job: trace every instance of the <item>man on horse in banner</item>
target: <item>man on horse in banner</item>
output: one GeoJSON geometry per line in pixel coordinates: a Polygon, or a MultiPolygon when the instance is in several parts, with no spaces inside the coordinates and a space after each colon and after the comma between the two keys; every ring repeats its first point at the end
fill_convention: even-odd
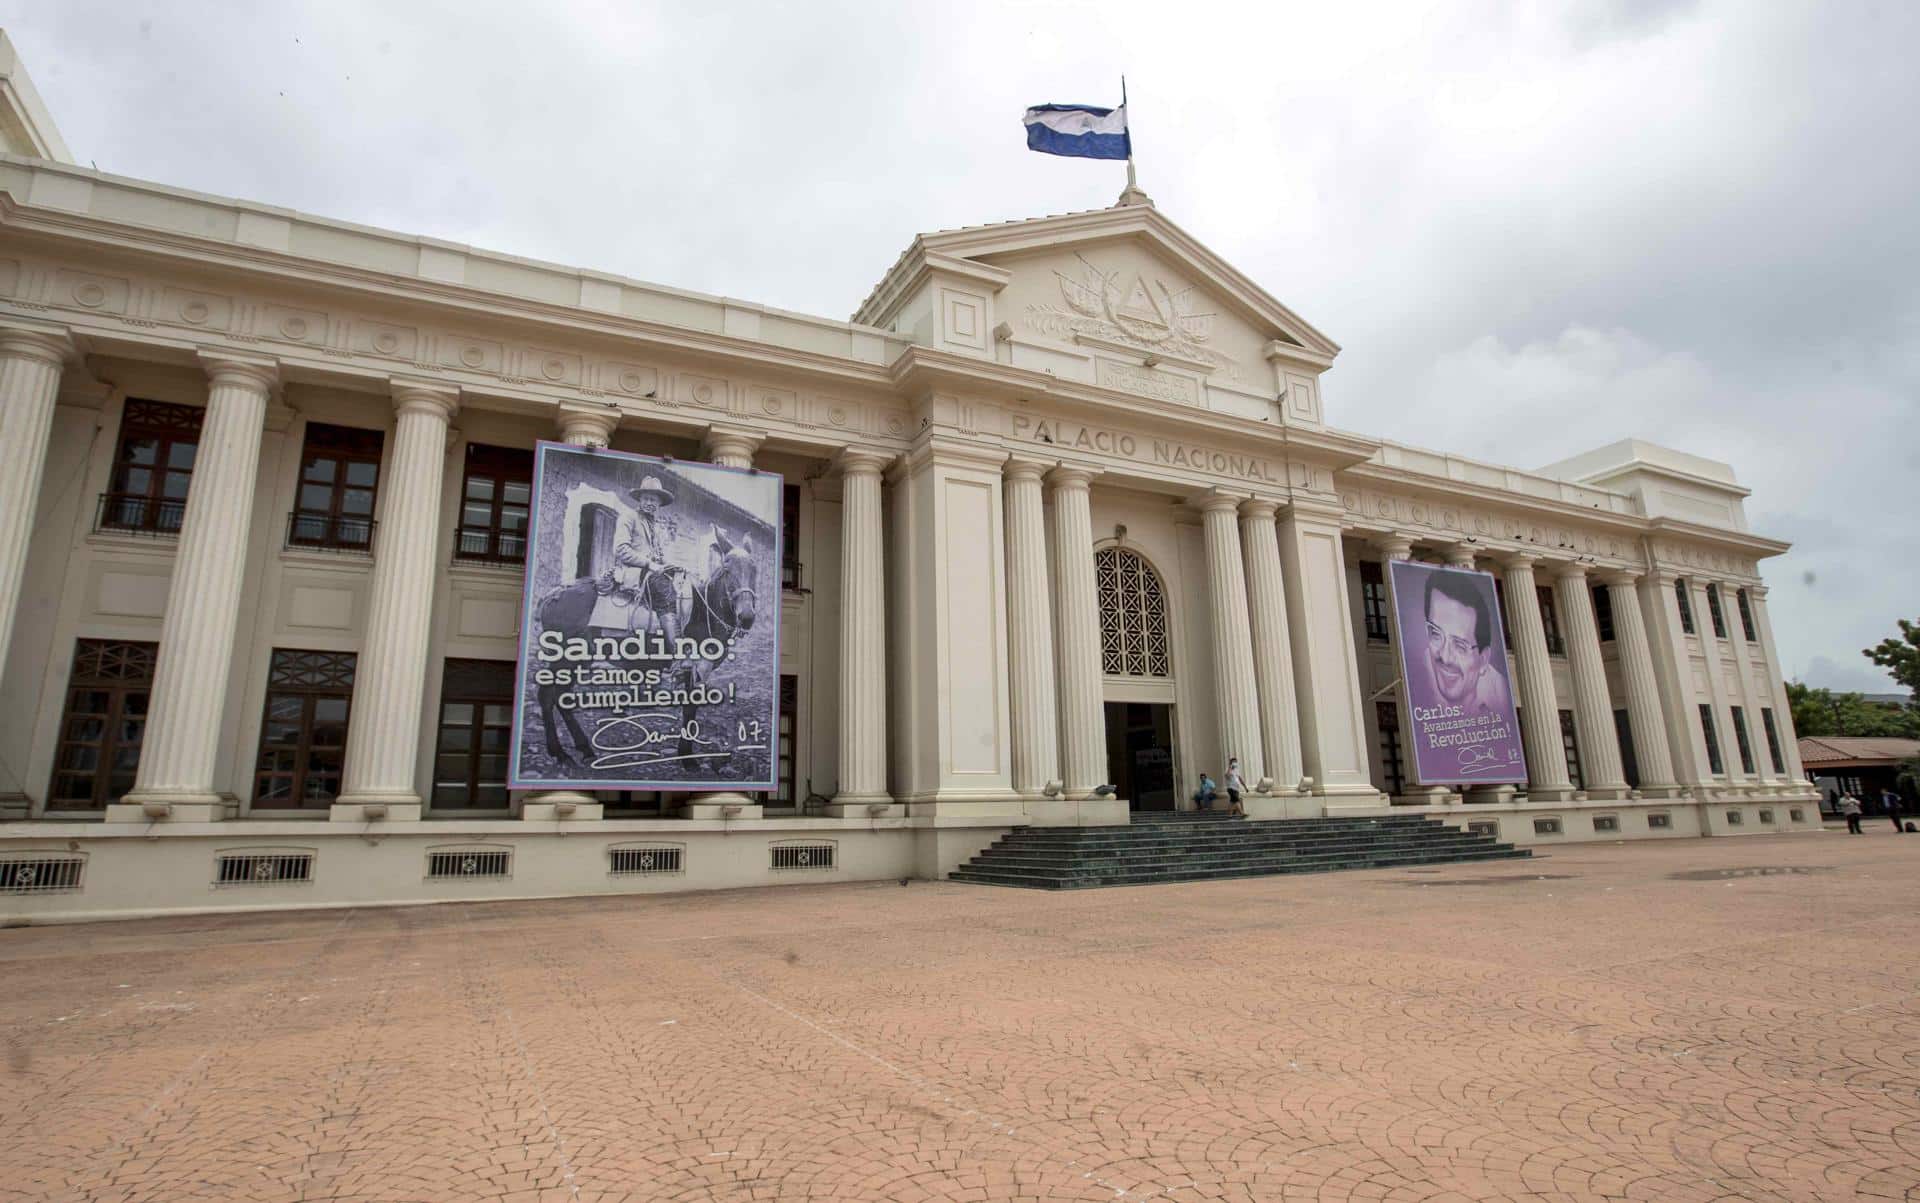
{"type": "Polygon", "coordinates": [[[684,564],[675,562],[685,555],[674,518],[660,511],[673,503],[673,495],[656,476],[646,476],[639,487],[628,491],[638,507],[637,513],[624,513],[618,520],[613,549],[615,565],[604,574],[597,587],[623,602],[646,607],[670,646],[681,636],[678,577],[688,571],[684,564]]]}

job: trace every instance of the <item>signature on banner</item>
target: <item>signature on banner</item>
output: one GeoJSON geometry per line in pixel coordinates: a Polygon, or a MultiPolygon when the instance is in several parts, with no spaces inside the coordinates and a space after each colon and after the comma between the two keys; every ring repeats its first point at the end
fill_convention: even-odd
{"type": "Polygon", "coordinates": [[[605,717],[596,724],[590,740],[596,755],[590,766],[595,769],[611,769],[680,761],[715,759],[749,751],[763,751],[768,747],[764,725],[758,718],[738,722],[732,743],[721,733],[704,735],[699,719],[684,719],[672,712],[655,711],[605,717]]]}

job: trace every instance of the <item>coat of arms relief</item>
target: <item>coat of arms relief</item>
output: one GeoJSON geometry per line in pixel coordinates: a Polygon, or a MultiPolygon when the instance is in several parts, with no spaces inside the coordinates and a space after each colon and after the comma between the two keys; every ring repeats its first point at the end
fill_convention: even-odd
{"type": "Polygon", "coordinates": [[[1194,286],[1174,289],[1163,280],[1135,272],[1129,281],[1124,270],[1103,270],[1076,253],[1081,270],[1077,277],[1055,270],[1064,306],[1036,304],[1028,305],[1028,324],[1036,333],[1065,340],[1082,336],[1204,365],[1233,381],[1240,373],[1232,360],[1209,346],[1216,313],[1194,311],[1194,286]]]}

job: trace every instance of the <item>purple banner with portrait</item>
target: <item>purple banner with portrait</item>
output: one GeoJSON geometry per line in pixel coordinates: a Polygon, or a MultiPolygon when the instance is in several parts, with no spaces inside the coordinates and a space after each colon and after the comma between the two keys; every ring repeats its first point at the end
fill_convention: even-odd
{"type": "Polygon", "coordinates": [[[1423,785],[1525,782],[1526,768],[1506,653],[1506,642],[1493,577],[1488,573],[1410,561],[1388,562],[1402,681],[1416,781],[1423,785]]]}

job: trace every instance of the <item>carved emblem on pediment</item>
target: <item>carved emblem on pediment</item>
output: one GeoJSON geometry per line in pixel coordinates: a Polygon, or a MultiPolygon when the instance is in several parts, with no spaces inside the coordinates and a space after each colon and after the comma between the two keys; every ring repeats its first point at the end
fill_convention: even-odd
{"type": "Polygon", "coordinates": [[[1077,276],[1055,271],[1063,305],[1032,304],[1028,308],[1028,323],[1035,332],[1060,339],[1083,335],[1135,348],[1147,354],[1159,353],[1208,365],[1230,379],[1238,379],[1238,368],[1225,356],[1207,345],[1212,336],[1215,312],[1194,312],[1194,286],[1175,289],[1163,280],[1136,273],[1129,280],[1123,270],[1104,271],[1076,253],[1081,270],[1077,276]]]}

